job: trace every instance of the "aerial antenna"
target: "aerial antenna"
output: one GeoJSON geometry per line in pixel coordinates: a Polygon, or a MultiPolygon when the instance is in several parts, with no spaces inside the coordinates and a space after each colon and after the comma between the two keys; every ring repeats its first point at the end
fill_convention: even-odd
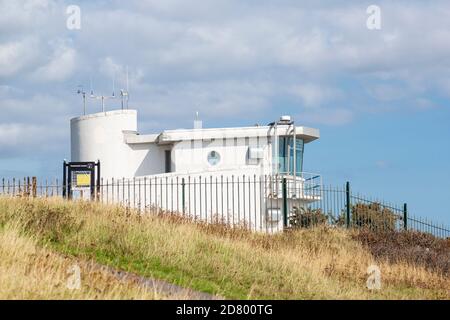
{"type": "Polygon", "coordinates": [[[93,87],[92,76],[90,76],[90,95],[93,96],[94,92],[93,91],[93,87]]]}
{"type": "Polygon", "coordinates": [[[111,99],[115,99],[117,98],[113,95],[111,96],[99,95],[91,95],[90,98],[98,100],[101,100],[102,112],[105,112],[105,100],[111,99]]]}
{"type": "Polygon", "coordinates": [[[121,102],[121,107],[123,111],[124,109],[124,101],[126,101],[126,107],[128,110],[128,92],[122,89],[120,90],[121,102]]]}
{"type": "Polygon", "coordinates": [[[113,83],[112,81],[113,88],[112,97],[115,97],[115,69],[113,72],[113,83]]]}
{"type": "Polygon", "coordinates": [[[113,92],[111,96],[99,95],[94,95],[94,92],[92,86],[92,77],[90,77],[91,87],[91,92],[89,97],[92,99],[99,100],[101,100],[102,112],[105,112],[105,100],[112,99],[116,99],[115,92],[115,73],[113,76],[113,92]]]}
{"type": "Polygon", "coordinates": [[[123,111],[125,106],[127,110],[128,109],[129,93],[129,81],[128,68],[128,64],[126,67],[126,90],[122,89],[120,90],[121,102],[121,107],[123,111]]]}
{"type": "Polygon", "coordinates": [[[126,91],[129,92],[129,75],[128,64],[126,67],[126,91]]]}
{"type": "Polygon", "coordinates": [[[77,94],[81,94],[83,99],[83,115],[86,115],[86,92],[84,90],[82,85],[79,85],[78,87],[77,94]]]}

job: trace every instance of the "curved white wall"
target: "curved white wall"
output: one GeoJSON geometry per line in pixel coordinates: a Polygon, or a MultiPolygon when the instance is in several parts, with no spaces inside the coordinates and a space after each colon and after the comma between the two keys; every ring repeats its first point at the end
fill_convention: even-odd
{"type": "Polygon", "coordinates": [[[131,148],[125,143],[123,131],[137,131],[137,110],[118,110],[83,116],[71,119],[71,161],[75,162],[80,161],[101,161],[101,176],[108,179],[112,178],[133,177],[137,169],[132,165],[133,161],[133,156],[131,148]]]}

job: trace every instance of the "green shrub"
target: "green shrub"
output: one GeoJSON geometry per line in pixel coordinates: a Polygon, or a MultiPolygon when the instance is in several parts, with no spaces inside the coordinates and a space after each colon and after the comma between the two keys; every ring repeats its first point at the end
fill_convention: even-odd
{"type": "Polygon", "coordinates": [[[289,223],[291,228],[309,228],[313,226],[321,225],[327,223],[328,219],[327,215],[323,213],[321,209],[316,209],[306,208],[306,209],[302,207],[298,208],[299,207],[293,207],[291,215],[289,218],[289,223]]]}
{"type": "Polygon", "coordinates": [[[376,230],[392,231],[396,230],[396,225],[398,217],[393,211],[385,207],[378,203],[372,203],[368,204],[362,203],[358,203],[351,206],[351,221],[353,226],[371,228],[369,229],[376,230]]]}

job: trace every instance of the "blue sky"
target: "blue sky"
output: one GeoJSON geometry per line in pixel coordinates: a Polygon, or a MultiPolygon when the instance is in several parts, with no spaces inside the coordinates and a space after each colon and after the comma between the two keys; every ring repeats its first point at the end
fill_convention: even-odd
{"type": "MultiPolygon", "coordinates": [[[[450,224],[450,212],[445,201],[450,193],[450,110],[448,106],[450,94],[450,4],[446,1],[321,1],[240,1],[236,0],[196,1],[167,0],[163,1],[64,1],[53,0],[17,1],[0,0],[0,167],[0,176],[8,177],[29,175],[60,177],[62,159],[69,158],[69,119],[82,113],[81,98],[74,93],[80,83],[89,91],[91,78],[96,93],[111,94],[114,74],[117,89],[125,86],[125,69],[129,66],[130,90],[130,106],[140,112],[140,131],[147,133],[164,129],[191,127],[195,111],[199,111],[206,127],[245,125],[271,122],[282,114],[291,114],[297,122],[320,129],[322,138],[306,147],[305,170],[322,174],[326,184],[340,185],[349,179],[354,190],[397,203],[407,202],[412,213],[450,224]],[[369,30],[366,25],[368,6],[373,4],[381,7],[381,30],[369,30]],[[81,7],[81,30],[68,30],[66,8],[73,4],[81,7]]],[[[100,110],[100,104],[88,102],[89,113],[100,110]]],[[[116,103],[107,105],[111,109],[117,107],[116,103]]]]}

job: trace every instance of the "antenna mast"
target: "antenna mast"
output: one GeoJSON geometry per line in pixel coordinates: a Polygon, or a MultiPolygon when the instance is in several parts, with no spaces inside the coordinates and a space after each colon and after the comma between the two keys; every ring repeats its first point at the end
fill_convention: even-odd
{"type": "MultiPolygon", "coordinates": [[[[105,100],[113,99],[117,98],[115,94],[115,77],[116,75],[114,70],[112,82],[113,91],[111,96],[99,95],[94,95],[92,76],[90,76],[90,93],[89,98],[97,100],[101,100],[102,112],[105,112],[105,100]]],[[[126,90],[122,89],[120,90],[121,102],[121,107],[123,111],[125,107],[128,110],[129,92],[129,83],[128,66],[126,66],[126,90]]],[[[86,93],[84,90],[82,85],[78,86],[77,94],[81,94],[83,99],[83,115],[86,115],[86,93]]]]}
{"type": "Polygon", "coordinates": [[[90,78],[91,84],[91,92],[89,97],[92,99],[101,100],[102,112],[105,112],[105,100],[114,99],[116,99],[115,92],[115,72],[113,75],[113,83],[112,81],[113,87],[113,91],[111,96],[99,95],[94,95],[94,92],[92,86],[92,78],[90,78]]]}
{"type": "Polygon", "coordinates": [[[82,94],[83,102],[83,115],[86,115],[86,92],[84,90],[82,85],[79,85],[78,87],[79,89],[77,90],[77,94],[82,94]]]}
{"type": "Polygon", "coordinates": [[[122,110],[124,110],[124,106],[126,101],[126,109],[128,109],[129,93],[129,79],[128,64],[126,67],[126,90],[123,90],[123,88],[120,92],[121,98],[121,106],[122,110]]]}
{"type": "Polygon", "coordinates": [[[113,73],[113,80],[112,84],[113,88],[112,96],[115,97],[115,70],[113,73]]]}
{"type": "Polygon", "coordinates": [[[110,96],[100,95],[91,95],[90,98],[98,100],[101,100],[102,110],[102,112],[105,112],[105,100],[114,99],[116,99],[115,95],[110,96]]]}
{"type": "Polygon", "coordinates": [[[90,76],[90,95],[93,95],[93,87],[92,76],[90,76]]]}

